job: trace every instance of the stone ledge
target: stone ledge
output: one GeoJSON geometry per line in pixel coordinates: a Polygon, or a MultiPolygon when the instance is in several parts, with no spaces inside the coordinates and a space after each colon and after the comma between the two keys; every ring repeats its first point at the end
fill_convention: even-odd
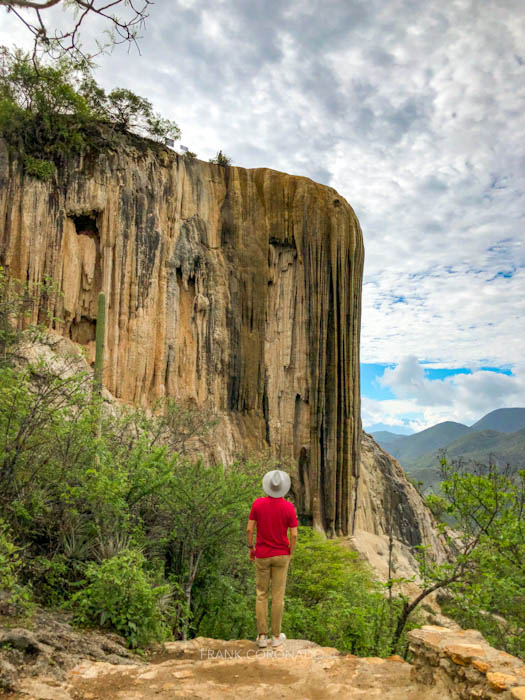
{"type": "Polygon", "coordinates": [[[444,684],[450,693],[450,697],[465,700],[478,698],[482,700],[496,698],[500,700],[525,700],[525,664],[519,659],[505,652],[492,648],[479,632],[475,630],[454,631],[447,628],[429,625],[417,630],[410,631],[407,635],[413,658],[413,669],[412,674],[415,681],[427,685],[444,684]]]}

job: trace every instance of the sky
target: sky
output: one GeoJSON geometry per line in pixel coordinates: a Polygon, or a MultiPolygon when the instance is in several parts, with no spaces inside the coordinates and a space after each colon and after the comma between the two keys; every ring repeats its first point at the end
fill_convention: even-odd
{"type": "MultiPolygon", "coordinates": [[[[97,59],[96,77],[105,88],[126,87],[151,100],[158,111],[179,123],[183,144],[206,160],[222,148],[236,166],[272,168],[306,176],[335,188],[353,206],[363,230],[365,249],[361,346],[362,376],[362,418],[365,429],[412,433],[447,419],[471,424],[492,409],[525,405],[525,359],[524,355],[525,283],[525,7],[522,0],[250,0],[156,0],[137,50],[121,47],[97,59]]],[[[0,9],[0,44],[28,45],[26,32],[16,20],[0,9]]],[[[86,47],[103,25],[96,22],[85,25],[84,40],[86,47]]],[[[55,21],[63,21],[64,14],[53,9],[55,21]]]]}

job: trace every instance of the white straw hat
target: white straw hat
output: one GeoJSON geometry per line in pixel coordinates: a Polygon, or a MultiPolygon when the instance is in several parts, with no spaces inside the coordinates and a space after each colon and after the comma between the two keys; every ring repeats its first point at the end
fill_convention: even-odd
{"type": "Polygon", "coordinates": [[[289,491],[291,484],[290,476],[285,472],[280,470],[272,470],[265,474],[262,481],[262,487],[266,494],[272,497],[277,498],[284,496],[289,491]]]}

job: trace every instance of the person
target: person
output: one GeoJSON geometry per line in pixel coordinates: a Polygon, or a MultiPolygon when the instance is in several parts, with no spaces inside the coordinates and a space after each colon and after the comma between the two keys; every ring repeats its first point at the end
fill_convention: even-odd
{"type": "Polygon", "coordinates": [[[262,487],[267,496],[256,499],[251,507],[247,529],[247,543],[250,550],[250,559],[256,563],[256,598],[257,646],[265,649],[268,639],[268,601],[270,584],[272,589],[271,624],[272,632],[272,647],[279,647],[286,639],[286,635],[281,632],[281,627],[284,605],[284,596],[289,564],[296,545],[298,524],[296,512],[292,503],[283,499],[290,488],[290,476],[285,472],[277,469],[268,472],[263,478],[262,487]],[[253,535],[256,528],[256,545],[253,544],[253,535]],[[290,533],[289,540],[287,534],[288,529],[290,533]]]}

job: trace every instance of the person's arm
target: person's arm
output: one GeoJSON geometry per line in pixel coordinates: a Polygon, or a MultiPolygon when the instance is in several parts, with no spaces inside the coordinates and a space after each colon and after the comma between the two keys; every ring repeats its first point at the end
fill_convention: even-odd
{"type": "Polygon", "coordinates": [[[246,532],[247,536],[247,543],[249,547],[253,547],[253,536],[255,528],[256,522],[255,520],[249,520],[248,523],[246,532]]]}
{"type": "Polygon", "coordinates": [[[250,548],[249,552],[250,556],[250,559],[255,560],[255,547],[253,543],[253,536],[256,524],[256,521],[249,519],[246,532],[247,538],[247,544],[250,548]]]}
{"type": "Polygon", "coordinates": [[[296,527],[290,527],[289,530],[290,553],[290,556],[292,556],[296,545],[297,539],[298,528],[296,527]]]}

